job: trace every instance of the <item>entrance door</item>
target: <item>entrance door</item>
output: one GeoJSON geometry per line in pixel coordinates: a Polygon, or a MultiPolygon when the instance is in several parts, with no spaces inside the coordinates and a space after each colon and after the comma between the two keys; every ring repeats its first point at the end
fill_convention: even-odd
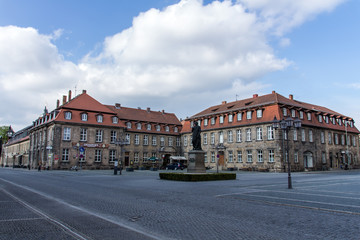
{"type": "Polygon", "coordinates": [[[125,166],[129,166],[129,152],[125,152],[124,160],[125,164],[124,162],[125,166]]]}
{"type": "Polygon", "coordinates": [[[312,153],[310,152],[305,152],[304,155],[304,167],[307,168],[313,168],[313,160],[312,153]]]}
{"type": "Polygon", "coordinates": [[[218,153],[219,157],[219,163],[218,161],[219,166],[224,166],[225,165],[224,162],[224,152],[220,152],[218,153]]]}

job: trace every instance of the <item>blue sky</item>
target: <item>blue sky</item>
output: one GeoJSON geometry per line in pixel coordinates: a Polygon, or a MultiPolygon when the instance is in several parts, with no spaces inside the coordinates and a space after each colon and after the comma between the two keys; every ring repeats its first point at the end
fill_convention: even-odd
{"type": "Polygon", "coordinates": [[[70,90],[80,93],[83,88],[92,96],[104,104],[120,103],[125,106],[147,108],[175,113],[180,119],[191,116],[212,105],[220,104],[222,100],[231,101],[250,97],[254,94],[267,94],[274,90],[285,96],[293,94],[295,99],[327,107],[340,113],[354,118],[357,126],[360,119],[359,103],[360,75],[360,43],[360,0],[305,0],[301,1],[283,0],[240,0],[236,1],[162,0],[113,1],[65,0],[60,1],[38,0],[0,0],[0,104],[1,108],[0,125],[12,125],[16,131],[29,125],[41,114],[45,105],[52,111],[57,101],[70,90]]]}

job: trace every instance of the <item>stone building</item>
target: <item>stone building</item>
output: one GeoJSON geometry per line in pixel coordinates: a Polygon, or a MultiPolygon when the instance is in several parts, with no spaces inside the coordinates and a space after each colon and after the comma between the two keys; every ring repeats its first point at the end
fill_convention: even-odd
{"type": "Polygon", "coordinates": [[[17,167],[28,167],[29,163],[29,149],[30,145],[29,136],[29,131],[32,126],[29,126],[16,132],[11,129],[12,135],[8,140],[3,146],[1,159],[0,166],[17,167]]]}
{"type": "Polygon", "coordinates": [[[205,165],[210,168],[270,171],[285,171],[287,166],[285,163],[287,158],[286,145],[289,144],[289,158],[292,171],[317,170],[322,170],[349,167],[357,167],[359,163],[359,131],[354,125],[352,117],[345,116],[327,108],[295,100],[291,94],[288,99],[274,91],[270,94],[261,96],[255,94],[251,98],[228,103],[224,101],[221,105],[212,106],[189,118],[183,122],[182,141],[185,153],[191,151],[191,129],[194,121],[198,121],[202,129],[202,148],[205,152],[205,165]],[[275,130],[272,125],[274,119],[299,118],[302,124],[300,129],[291,128],[288,135],[280,129],[275,130]]]}
{"type": "Polygon", "coordinates": [[[85,90],[81,94],[72,99],[70,90],[68,97],[64,95],[61,107],[58,100],[56,109],[50,112],[45,109],[44,114],[35,121],[30,132],[30,162],[33,167],[41,166],[48,169],[68,169],[74,166],[79,166],[85,169],[108,169],[113,167],[115,160],[119,160],[123,166],[134,166],[145,165],[149,162],[158,164],[162,164],[160,156],[176,155],[180,154],[179,147],[174,149],[173,141],[180,137],[181,124],[174,114],[147,110],[125,108],[117,104],[113,106],[102,104],[87,94],[85,90]]]}

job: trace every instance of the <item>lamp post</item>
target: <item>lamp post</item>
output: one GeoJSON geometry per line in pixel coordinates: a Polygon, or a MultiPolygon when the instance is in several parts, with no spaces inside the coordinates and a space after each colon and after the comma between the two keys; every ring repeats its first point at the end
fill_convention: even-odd
{"type": "Polygon", "coordinates": [[[301,120],[297,118],[294,119],[290,117],[287,118],[282,120],[281,121],[276,119],[276,115],[272,123],[273,128],[276,129],[281,128],[283,131],[283,138],[285,135],[284,133],[286,133],[286,142],[287,142],[286,147],[286,155],[285,155],[288,165],[288,189],[292,189],[291,171],[291,167],[289,155],[289,138],[288,134],[289,130],[293,127],[297,129],[301,127],[301,120]]]}
{"type": "MultiPolygon", "coordinates": [[[[119,163],[120,174],[121,176],[121,173],[123,165],[122,154],[123,150],[123,146],[126,145],[130,144],[129,140],[125,137],[124,136],[122,133],[119,138],[115,140],[114,144],[120,146],[119,163]]],[[[116,169],[117,165],[115,168],[116,169]]]]}

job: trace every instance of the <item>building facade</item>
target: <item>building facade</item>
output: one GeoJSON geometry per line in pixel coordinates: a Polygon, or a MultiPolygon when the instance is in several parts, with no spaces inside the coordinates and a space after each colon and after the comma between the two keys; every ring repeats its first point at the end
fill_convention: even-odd
{"type": "Polygon", "coordinates": [[[175,142],[180,140],[181,123],[174,114],[170,113],[152,111],[148,108],[147,110],[129,108],[125,108],[118,104],[112,106],[102,104],[87,94],[85,90],[81,94],[72,99],[70,90],[68,97],[63,95],[63,103],[60,107],[58,100],[56,109],[49,113],[46,109],[43,115],[34,122],[30,134],[30,164],[34,167],[41,166],[48,169],[69,169],[74,166],[78,166],[84,169],[106,169],[113,168],[117,159],[123,167],[133,166],[131,167],[162,165],[168,157],[180,154],[181,145],[175,142]]]}
{"type": "Polygon", "coordinates": [[[271,94],[260,96],[256,94],[251,98],[228,103],[224,101],[221,105],[213,106],[183,121],[182,140],[185,154],[192,149],[191,140],[191,129],[195,120],[202,129],[202,148],[205,152],[205,165],[209,168],[268,171],[286,171],[288,158],[293,171],[316,170],[323,170],[359,166],[359,131],[354,125],[353,119],[323,107],[294,100],[292,95],[287,98],[273,91],[271,94]],[[276,119],[299,118],[303,126],[299,129],[292,128],[287,134],[281,130],[272,128],[275,116],[276,119]],[[289,157],[286,153],[287,144],[289,144],[289,157]]]}

